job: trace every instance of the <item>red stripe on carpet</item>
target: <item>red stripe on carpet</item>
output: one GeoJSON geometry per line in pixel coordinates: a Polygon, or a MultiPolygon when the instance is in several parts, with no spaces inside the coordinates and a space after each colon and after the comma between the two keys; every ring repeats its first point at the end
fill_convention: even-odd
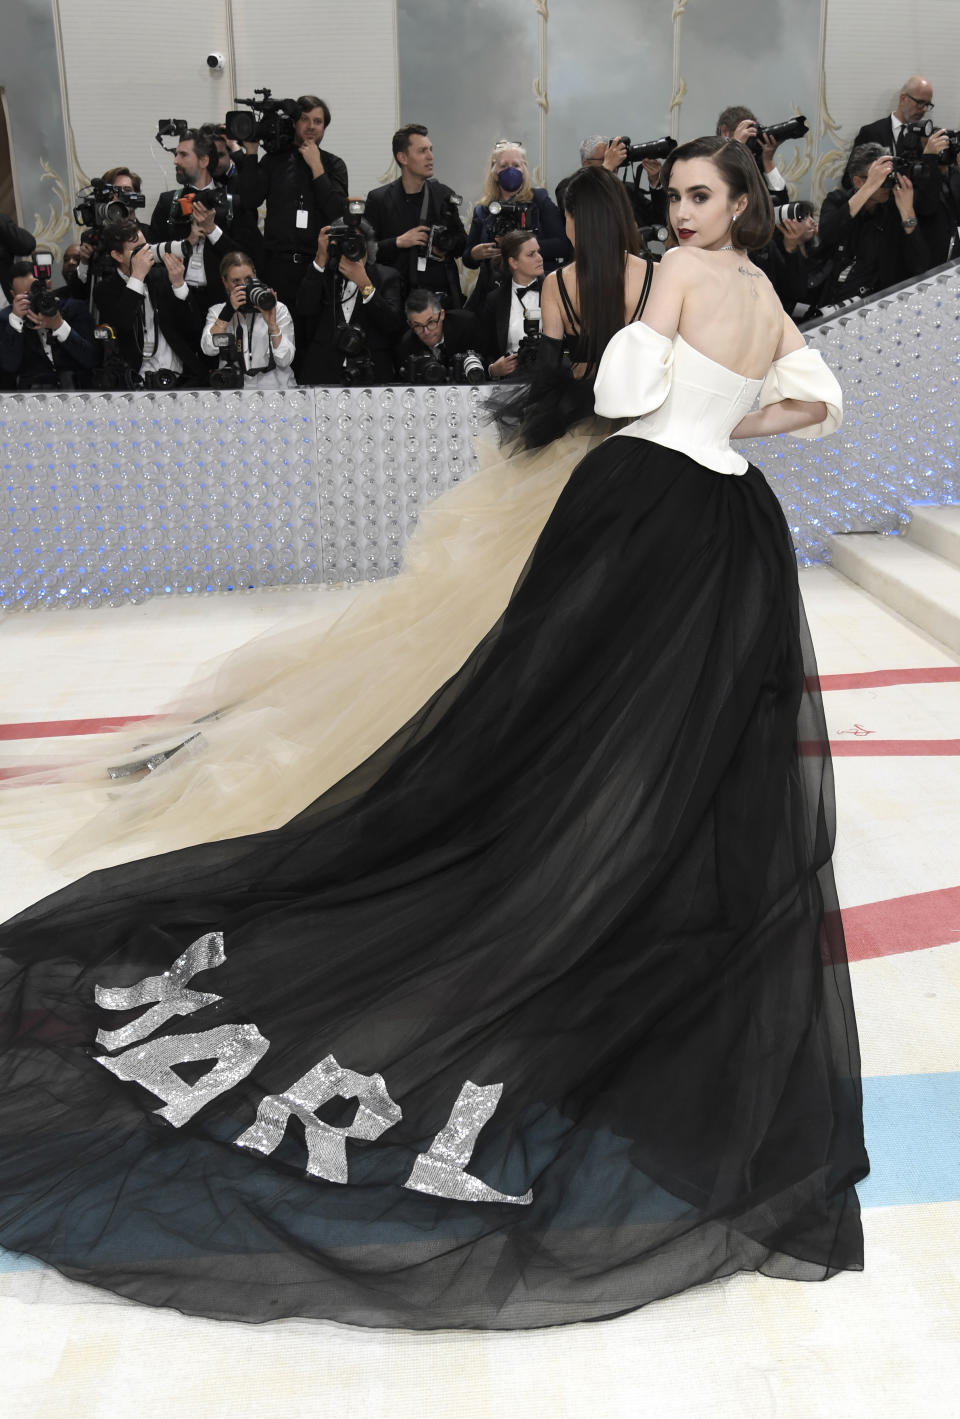
{"type": "MultiPolygon", "coordinates": [[[[835,757],[865,756],[870,757],[931,756],[960,756],[960,739],[929,739],[889,740],[877,739],[830,740],[831,754],[835,757]]],[[[818,745],[808,749],[803,745],[805,752],[819,752],[818,745]]]]}
{"type": "Polygon", "coordinates": [[[0,782],[20,778],[27,775],[43,773],[55,773],[63,769],[66,765],[56,765],[33,764],[22,766],[0,767],[0,782]]]}
{"type": "Polygon", "coordinates": [[[89,735],[116,730],[130,724],[156,719],[157,715],[128,715],[126,716],[0,724],[0,741],[52,737],[64,737],[76,735],[89,735]]]}
{"type": "Polygon", "coordinates": [[[823,675],[819,677],[820,690],[829,691],[881,687],[905,684],[944,683],[960,682],[960,665],[924,668],[881,670],[843,674],[823,675]]]}
{"type": "Polygon", "coordinates": [[[868,903],[841,911],[849,959],[853,961],[883,957],[936,947],[960,941],[960,886],[868,903]]]}

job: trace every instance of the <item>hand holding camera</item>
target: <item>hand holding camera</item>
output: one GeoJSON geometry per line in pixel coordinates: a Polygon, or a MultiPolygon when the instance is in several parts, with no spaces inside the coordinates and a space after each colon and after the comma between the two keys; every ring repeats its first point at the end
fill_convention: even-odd
{"type": "Polygon", "coordinates": [[[915,218],[914,205],[914,185],[907,175],[898,172],[895,177],[895,181],[893,189],[893,196],[903,222],[915,218]]]}
{"type": "Polygon", "coordinates": [[[430,236],[431,228],[425,224],[421,224],[397,236],[396,245],[398,249],[403,249],[425,246],[430,236]]]}
{"type": "Polygon", "coordinates": [[[789,253],[804,249],[807,242],[816,236],[818,228],[816,220],[812,215],[800,218],[783,217],[778,224],[778,228],[782,235],[784,250],[789,253]]]}
{"type": "Polygon", "coordinates": [[[178,289],[183,286],[185,279],[185,264],[181,257],[170,251],[162,252],[162,260],[167,272],[172,288],[178,289]]]}
{"type": "Polygon", "coordinates": [[[13,295],[11,302],[11,307],[12,313],[22,320],[29,315],[31,310],[29,293],[21,292],[13,295]]]}
{"type": "Polygon", "coordinates": [[[132,277],[142,282],[155,263],[154,253],[149,245],[145,244],[136,249],[131,256],[130,273],[132,277]]]}
{"type": "Polygon", "coordinates": [[[872,162],[869,168],[860,191],[866,192],[870,195],[881,189],[884,185],[893,186],[893,172],[894,158],[890,155],[884,155],[872,162]]]}
{"type": "Polygon", "coordinates": [[[924,143],[922,151],[924,155],[933,155],[938,156],[950,146],[950,140],[947,131],[943,129],[938,129],[931,134],[924,143]]]}
{"type": "Polygon", "coordinates": [[[614,172],[627,161],[627,146],[621,136],[611,140],[607,147],[601,164],[610,172],[614,172]]]}

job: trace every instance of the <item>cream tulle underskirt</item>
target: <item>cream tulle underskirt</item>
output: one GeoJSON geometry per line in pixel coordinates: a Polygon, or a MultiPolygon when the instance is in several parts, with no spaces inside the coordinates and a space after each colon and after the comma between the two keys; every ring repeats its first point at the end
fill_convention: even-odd
{"type": "Polygon", "coordinates": [[[460,666],[504,611],[512,590],[570,474],[581,458],[611,430],[609,423],[591,419],[541,451],[509,457],[486,435],[478,441],[479,469],[427,507],[409,544],[400,576],[363,586],[338,618],[317,628],[306,619],[289,629],[265,632],[208,669],[161,719],[110,736],[99,756],[56,772],[21,778],[0,795],[0,833],[71,878],[97,868],[203,842],[272,829],[283,824],[383,744],[460,666]],[[111,780],[106,769],[175,745],[190,736],[187,746],[139,779],[111,780]]]}

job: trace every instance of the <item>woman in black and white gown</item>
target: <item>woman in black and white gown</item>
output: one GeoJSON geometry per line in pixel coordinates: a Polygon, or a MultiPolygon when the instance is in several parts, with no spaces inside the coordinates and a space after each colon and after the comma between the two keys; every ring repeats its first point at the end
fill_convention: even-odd
{"type": "MultiPolygon", "coordinates": [[[[865,1173],[856,1031],[830,864],[833,807],[826,737],[785,520],[763,476],[729,447],[730,434],[830,431],[841,417],[837,383],[796,332],[744,250],[772,219],[753,161],[740,144],[709,138],[676,150],[664,179],[683,249],[660,266],[643,317],[610,338],[595,377],[597,412],[634,421],[585,455],[549,487],[550,449],[514,468],[543,486],[499,507],[501,528],[515,510],[533,549],[509,599],[482,629],[462,663],[360,763],[281,826],[94,873],[16,917],[0,932],[0,1245],[42,1257],[67,1275],[145,1302],[223,1318],[326,1317],[369,1326],[515,1328],[603,1318],[738,1269],[813,1280],[863,1265],[856,1183],[865,1173]]],[[[460,638],[483,573],[464,533],[467,570],[441,613],[417,608],[399,578],[397,624],[460,638]]],[[[590,340],[592,320],[574,266],[547,334],[590,340]]],[[[459,545],[442,498],[418,538],[412,585],[436,536],[448,563],[459,545]]],[[[382,626],[359,613],[341,652],[374,653],[382,626]]],[[[356,699],[360,738],[391,722],[370,710],[356,699]]],[[[492,565],[502,570],[493,500],[485,513],[492,565]]],[[[213,736],[208,784],[231,758],[213,736]]]]}

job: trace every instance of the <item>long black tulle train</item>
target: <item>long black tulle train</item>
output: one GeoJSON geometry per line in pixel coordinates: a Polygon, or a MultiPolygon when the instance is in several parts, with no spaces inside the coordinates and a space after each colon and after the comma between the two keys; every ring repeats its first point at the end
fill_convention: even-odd
{"type": "MultiPolygon", "coordinates": [[[[630,438],[611,439],[574,471],[504,615],[454,678],[380,751],[281,830],[194,848],[92,875],[25,912],[1,930],[0,1244],[41,1257],[67,1275],[145,1302],[210,1316],[259,1320],[298,1314],[374,1326],[516,1328],[606,1317],[741,1268],[812,1280],[863,1265],[856,1181],[865,1175],[857,1039],[831,867],[832,788],[824,725],[787,528],[761,473],[722,477],[673,452],[630,438]],[[336,1169],[337,1135],[311,1125],[308,1097],[276,1146],[244,1146],[265,1096],[280,1096],[331,1056],[324,1068],[383,1078],[361,1086],[361,1103],[333,1100],[316,1111],[327,1125],[368,1129],[368,1140],[345,1143],[345,1182],[307,1173],[309,1137],[321,1171],[336,1169]],[[163,974],[197,938],[222,931],[225,962],[195,976],[188,987],[216,998],[111,1051],[95,1036],[139,1021],[155,1004],[117,1010],[103,994],[163,974]],[[266,1042],[252,1069],[175,1127],[156,1111],[211,1068],[215,1030],[226,1085],[252,1063],[251,1038],[266,1042]],[[98,1063],[136,1052],[159,1093],[98,1063]]],[[[287,1114],[272,1114],[275,1145],[287,1114]]]]}

